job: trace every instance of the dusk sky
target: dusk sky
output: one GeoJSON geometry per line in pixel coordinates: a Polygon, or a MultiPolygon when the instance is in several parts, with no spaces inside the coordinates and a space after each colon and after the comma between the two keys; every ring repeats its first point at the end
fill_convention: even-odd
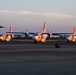
{"type": "Polygon", "coordinates": [[[25,32],[27,28],[28,32],[42,32],[44,22],[46,22],[47,29],[50,33],[51,31],[56,32],[73,32],[74,25],[75,27],[76,25],[76,0],[0,0],[0,25],[8,27],[4,29],[0,29],[0,32],[3,33],[7,31],[9,31],[9,27],[11,26],[13,27],[13,31],[23,31],[25,32]]]}

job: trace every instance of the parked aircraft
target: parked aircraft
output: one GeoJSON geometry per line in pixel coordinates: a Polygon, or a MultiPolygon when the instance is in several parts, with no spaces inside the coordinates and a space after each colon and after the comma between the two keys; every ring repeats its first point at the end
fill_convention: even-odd
{"type": "Polygon", "coordinates": [[[15,37],[14,36],[12,33],[12,26],[10,26],[10,30],[8,34],[5,35],[4,33],[0,38],[0,41],[4,42],[3,41],[9,42],[10,41],[12,41],[10,40],[15,37]]]}
{"type": "Polygon", "coordinates": [[[60,36],[61,39],[66,39],[68,43],[69,42],[76,42],[76,27],[74,27],[74,32],[72,33],[52,33],[52,35],[56,35],[60,36]]]}
{"type": "Polygon", "coordinates": [[[76,27],[74,27],[74,33],[71,35],[66,37],[67,41],[70,42],[76,42],[76,27]]]}
{"type": "Polygon", "coordinates": [[[46,42],[46,38],[49,36],[47,32],[46,34],[46,22],[44,22],[43,32],[42,33],[38,33],[38,34],[33,36],[34,42],[35,43],[41,42],[44,43],[46,42]]]}

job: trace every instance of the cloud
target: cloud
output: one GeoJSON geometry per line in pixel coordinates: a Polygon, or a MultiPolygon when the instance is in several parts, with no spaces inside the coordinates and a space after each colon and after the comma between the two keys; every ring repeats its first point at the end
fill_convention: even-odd
{"type": "Polygon", "coordinates": [[[67,14],[54,13],[50,12],[51,13],[46,12],[48,13],[41,13],[43,12],[37,13],[39,12],[26,11],[20,11],[8,10],[0,10],[0,13],[9,14],[24,15],[34,15],[47,16],[57,18],[71,18],[75,16],[67,14]]]}
{"type": "Polygon", "coordinates": [[[56,13],[42,13],[43,15],[50,16],[56,18],[69,18],[74,17],[74,16],[66,14],[62,14],[56,13]]]}
{"type": "Polygon", "coordinates": [[[33,12],[27,11],[19,11],[7,10],[0,10],[0,13],[12,14],[19,14],[24,15],[31,14],[35,14],[33,12]]]}

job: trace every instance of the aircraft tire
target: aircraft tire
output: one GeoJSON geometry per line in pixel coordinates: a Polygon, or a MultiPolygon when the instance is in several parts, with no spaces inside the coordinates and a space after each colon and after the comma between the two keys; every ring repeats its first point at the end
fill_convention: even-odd
{"type": "Polygon", "coordinates": [[[37,41],[34,40],[34,44],[37,44],[37,41]]]}
{"type": "Polygon", "coordinates": [[[67,40],[67,44],[68,43],[71,41],[67,40]]]}

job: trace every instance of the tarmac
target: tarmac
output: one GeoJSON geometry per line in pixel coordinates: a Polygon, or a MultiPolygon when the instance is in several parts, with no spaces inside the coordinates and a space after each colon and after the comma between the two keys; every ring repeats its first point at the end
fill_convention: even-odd
{"type": "Polygon", "coordinates": [[[44,44],[40,43],[36,44],[34,44],[32,40],[24,40],[26,41],[22,40],[24,41],[18,40],[19,41],[14,40],[10,42],[0,42],[0,62],[34,62],[32,61],[36,62],[40,61],[38,62],[42,61],[40,62],[46,61],[44,62],[55,61],[76,61],[76,43],[68,43],[65,41],[46,41],[46,43],[44,44]],[[58,43],[60,47],[61,48],[57,48],[55,47],[55,43],[58,43]]]}

